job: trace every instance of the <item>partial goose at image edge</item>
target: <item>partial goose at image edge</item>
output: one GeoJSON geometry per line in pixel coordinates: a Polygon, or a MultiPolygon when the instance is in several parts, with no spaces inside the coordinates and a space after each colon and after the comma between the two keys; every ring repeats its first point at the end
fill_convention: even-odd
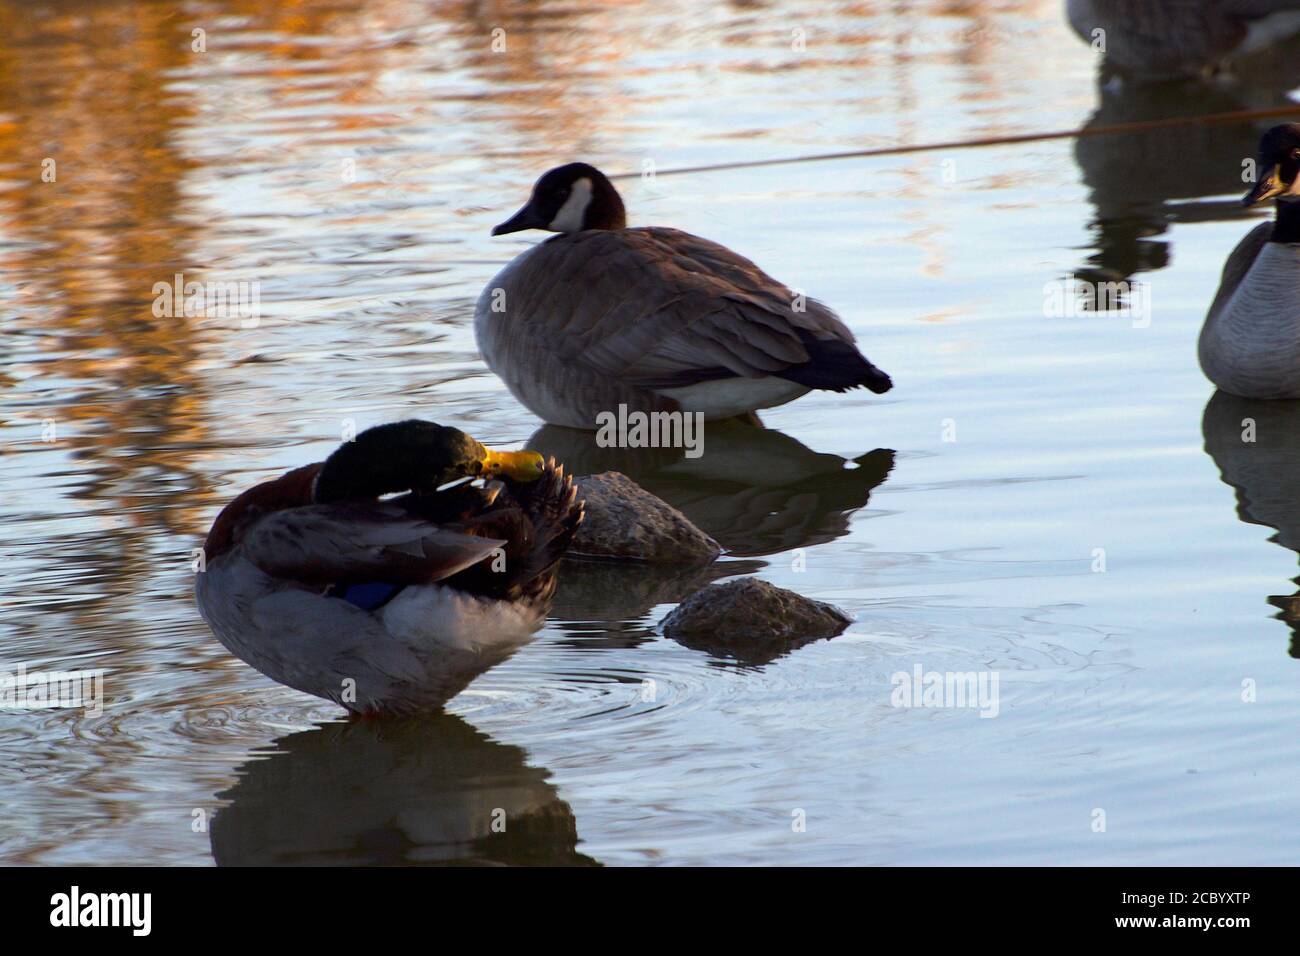
{"type": "Polygon", "coordinates": [[[1300,398],[1300,124],[1291,123],[1272,127],[1261,139],[1256,167],[1256,180],[1241,202],[1248,207],[1272,201],[1275,207],[1275,219],[1255,226],[1228,256],[1219,286],[1198,339],[1198,359],[1205,376],[1221,390],[1243,398],[1277,400],[1300,398]]]}

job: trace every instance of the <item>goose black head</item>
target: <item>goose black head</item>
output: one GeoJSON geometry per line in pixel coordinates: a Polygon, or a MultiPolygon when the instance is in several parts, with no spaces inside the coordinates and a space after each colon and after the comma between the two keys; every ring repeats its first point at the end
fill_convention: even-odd
{"type": "Polygon", "coordinates": [[[406,491],[431,492],[456,479],[503,476],[519,481],[532,481],[542,476],[544,466],[542,457],[533,451],[499,452],[489,449],[459,429],[421,420],[408,420],[372,427],[344,443],[324,462],[316,479],[313,499],[319,503],[376,499],[382,495],[406,491]]]}
{"type": "Polygon", "coordinates": [[[1300,200],[1300,124],[1281,124],[1267,131],[1261,139],[1256,168],[1256,183],[1242,200],[1243,205],[1252,206],[1273,199],[1289,202],[1300,200]]]}
{"type": "Polygon", "coordinates": [[[625,207],[617,191],[608,178],[593,166],[583,163],[572,163],[549,170],[538,180],[526,205],[511,218],[491,230],[494,236],[530,229],[541,229],[554,232],[570,233],[591,229],[621,229],[626,227],[625,207]]]}

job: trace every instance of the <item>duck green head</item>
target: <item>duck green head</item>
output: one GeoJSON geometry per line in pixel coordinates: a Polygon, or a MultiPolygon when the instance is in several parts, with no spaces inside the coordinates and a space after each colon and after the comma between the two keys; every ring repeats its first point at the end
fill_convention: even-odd
{"type": "Polygon", "coordinates": [[[506,478],[527,483],[541,477],[545,468],[542,456],[532,451],[494,451],[457,428],[420,420],[409,420],[371,427],[342,445],[324,461],[315,483],[313,498],[318,503],[373,499],[385,494],[409,491],[432,492],[444,484],[464,478],[506,478]]]}

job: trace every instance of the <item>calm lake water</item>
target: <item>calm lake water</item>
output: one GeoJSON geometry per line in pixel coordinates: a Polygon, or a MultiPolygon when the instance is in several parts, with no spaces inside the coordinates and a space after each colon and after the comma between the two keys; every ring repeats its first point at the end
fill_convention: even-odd
{"type": "Polygon", "coordinates": [[[633,223],[674,225],[722,242],[837,309],[897,385],[888,395],[819,393],[763,415],[771,433],[708,436],[701,460],[609,459],[525,412],[476,358],[471,303],[497,268],[538,236],[488,237],[545,168],[577,157],[618,172],[989,137],[1275,105],[1300,99],[1300,62],[1252,60],[1250,76],[1168,89],[1097,88],[1095,59],[1054,2],[630,3],[201,2],[0,4],[0,670],[105,669],[104,711],[0,711],[0,860],[11,863],[498,862],[601,864],[1291,864],[1300,859],[1300,641],[1300,403],[1251,404],[1215,394],[1196,366],[1195,339],[1226,255],[1259,215],[1238,208],[1240,163],[1272,120],[623,181],[633,223]],[[224,651],[194,609],[190,557],[220,506],[248,485],[329,453],[343,429],[411,416],[433,418],[505,447],[524,443],[631,473],[719,538],[730,553],[705,574],[569,567],[546,630],[429,719],[348,723],[336,707],[272,683],[224,651]],[[843,607],[856,618],[846,634],[767,661],[664,639],[657,622],[700,583],[747,573],[843,607]],[[153,286],[180,272],[187,280],[260,283],[261,320],[153,317],[153,286]],[[892,674],[982,671],[999,677],[999,711],[891,706],[892,674]],[[1128,312],[1050,312],[1070,276],[1136,282],[1128,312]],[[1242,419],[1256,419],[1258,441],[1241,442],[1242,419]]]}

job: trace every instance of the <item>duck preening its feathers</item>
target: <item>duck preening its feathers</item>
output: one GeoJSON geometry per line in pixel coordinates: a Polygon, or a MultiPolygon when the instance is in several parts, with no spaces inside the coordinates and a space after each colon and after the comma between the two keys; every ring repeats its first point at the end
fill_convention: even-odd
{"type": "Polygon", "coordinates": [[[444,484],[466,477],[494,477],[504,474],[521,481],[529,481],[542,476],[542,462],[538,456],[527,452],[494,452],[458,429],[420,420],[410,420],[373,427],[340,446],[324,464],[315,488],[315,501],[324,502],[369,498],[405,489],[421,492],[431,491],[444,484]]]}
{"type": "Polygon", "coordinates": [[[1219,389],[1244,398],[1271,399],[1300,398],[1300,124],[1280,124],[1263,135],[1255,168],[1255,181],[1241,202],[1248,207],[1273,200],[1276,213],[1274,222],[1257,225],[1230,254],[1223,271],[1220,287],[1211,305],[1199,338],[1198,355],[1203,372],[1219,389]]]}
{"type": "Polygon", "coordinates": [[[610,180],[589,164],[573,163],[547,172],[538,182],[527,205],[492,232],[496,235],[534,228],[561,233],[520,255],[488,284],[476,308],[475,331],[484,358],[520,401],[549,423],[594,430],[598,415],[623,405],[642,411],[681,410],[721,419],[788,402],[814,389],[842,391],[863,386],[879,394],[892,388],[891,378],[861,355],[851,332],[829,308],[786,287],[748,260],[718,244],[670,227],[627,228],[623,204],[610,180]]]}
{"type": "Polygon", "coordinates": [[[562,468],[532,452],[495,453],[460,431],[418,420],[375,427],[344,444],[324,462],[305,466],[244,492],[220,513],[205,544],[205,569],[197,576],[196,591],[201,612],[224,646],[269,677],[360,712],[396,712],[435,708],[525,640],[541,624],[555,587],[555,569],[582,519],[582,506],[562,468]]]}

